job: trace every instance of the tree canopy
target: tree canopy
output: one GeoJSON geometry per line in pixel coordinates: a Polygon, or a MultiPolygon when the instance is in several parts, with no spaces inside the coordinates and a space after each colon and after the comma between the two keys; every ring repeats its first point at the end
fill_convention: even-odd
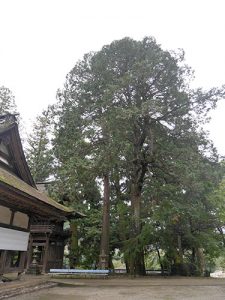
{"type": "MultiPolygon", "coordinates": [[[[212,253],[218,245],[215,231],[217,218],[208,199],[209,195],[218,184],[222,177],[222,168],[218,161],[218,154],[201,126],[208,120],[208,112],[215,107],[218,100],[224,98],[224,88],[213,88],[206,91],[200,89],[191,89],[189,85],[193,72],[185,63],[183,51],[164,51],[152,37],[146,37],[141,41],[125,38],[104,46],[100,51],[87,53],[74,67],[67,76],[64,88],[57,93],[58,102],[54,109],[55,128],[53,145],[57,168],[55,172],[58,184],[58,191],[63,185],[63,192],[71,204],[85,210],[89,217],[83,222],[90,227],[91,222],[97,226],[92,241],[93,250],[100,241],[99,216],[95,219],[95,210],[103,206],[103,179],[108,178],[110,194],[110,254],[118,248],[123,256],[129,273],[145,274],[145,257],[149,249],[154,249],[159,254],[163,266],[163,258],[172,269],[182,271],[186,260],[194,264],[202,272],[202,254],[212,253]],[[210,250],[204,239],[206,235],[213,237],[210,250]]],[[[90,264],[95,263],[98,258],[94,255],[88,259],[90,264]]],[[[83,243],[87,242],[84,233],[87,227],[83,231],[83,243]]]]}
{"type": "Polygon", "coordinates": [[[50,110],[45,110],[47,111],[43,111],[41,115],[37,116],[36,120],[33,125],[33,132],[28,136],[27,143],[26,154],[28,163],[33,177],[36,182],[43,182],[47,180],[51,174],[53,176],[53,157],[51,149],[51,142],[50,144],[51,136],[51,127],[50,110]]]}
{"type": "Polygon", "coordinates": [[[14,114],[17,113],[17,108],[15,102],[15,98],[10,89],[7,88],[3,86],[0,86],[0,114],[5,114],[10,113],[14,114]]]}

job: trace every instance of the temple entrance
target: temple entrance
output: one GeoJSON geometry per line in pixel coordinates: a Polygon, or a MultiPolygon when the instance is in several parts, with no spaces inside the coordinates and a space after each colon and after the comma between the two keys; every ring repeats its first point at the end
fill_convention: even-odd
{"type": "Polygon", "coordinates": [[[29,273],[29,268],[32,262],[35,255],[35,260],[39,270],[43,273],[49,272],[50,269],[55,268],[62,268],[63,266],[64,246],[67,240],[70,235],[70,231],[63,231],[63,222],[55,224],[40,224],[41,220],[40,223],[36,222],[35,224],[31,224],[30,231],[31,231],[29,245],[27,267],[29,273]]]}

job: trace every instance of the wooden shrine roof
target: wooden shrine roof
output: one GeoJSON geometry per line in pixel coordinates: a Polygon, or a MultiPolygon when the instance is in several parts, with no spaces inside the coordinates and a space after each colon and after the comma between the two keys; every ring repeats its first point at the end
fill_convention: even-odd
{"type": "Polygon", "coordinates": [[[0,182],[1,182],[18,190],[26,194],[35,198],[43,203],[47,204],[56,208],[66,213],[70,213],[74,212],[74,210],[65,206],[62,205],[57,202],[43,193],[29,185],[25,182],[16,176],[1,168],[0,169],[0,182]]]}
{"type": "Polygon", "coordinates": [[[15,170],[16,174],[24,181],[35,188],[36,188],[36,186],[27,164],[22,145],[18,129],[18,125],[15,123],[11,123],[1,124],[1,120],[2,116],[0,116],[0,139],[5,139],[5,140],[8,145],[15,170]]]}
{"type": "Polygon", "coordinates": [[[0,160],[0,194],[2,191],[2,199],[3,197],[3,188],[5,197],[7,197],[9,202],[14,201],[9,196],[13,192],[14,196],[17,194],[15,205],[19,205],[27,210],[52,216],[71,218],[77,218],[86,216],[72,209],[60,204],[46,195],[46,194],[38,190],[29,169],[24,153],[19,133],[15,115],[9,114],[0,116],[0,142],[3,141],[9,151],[11,161],[11,166],[5,165],[0,160]],[[23,194],[22,199],[18,196],[23,194]]]}

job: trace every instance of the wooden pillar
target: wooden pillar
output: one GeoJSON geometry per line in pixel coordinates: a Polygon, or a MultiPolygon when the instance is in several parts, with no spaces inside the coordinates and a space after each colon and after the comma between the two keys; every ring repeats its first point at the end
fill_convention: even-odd
{"type": "Polygon", "coordinates": [[[44,253],[43,264],[42,272],[45,273],[46,271],[47,264],[48,260],[49,245],[50,235],[48,234],[46,234],[46,241],[44,249],[44,253]]]}
{"type": "Polygon", "coordinates": [[[27,259],[26,268],[27,270],[32,262],[33,242],[33,237],[30,233],[29,244],[27,254],[27,259]]]}
{"type": "Polygon", "coordinates": [[[25,251],[21,252],[20,256],[21,254],[20,258],[19,267],[24,270],[25,266],[26,254],[26,252],[25,251]]]}
{"type": "Polygon", "coordinates": [[[19,267],[18,275],[18,279],[20,279],[24,271],[25,266],[26,252],[24,251],[22,252],[20,252],[20,256],[19,267]]]}
{"type": "Polygon", "coordinates": [[[4,271],[6,262],[7,254],[7,250],[3,250],[1,254],[1,258],[0,259],[1,259],[0,264],[1,268],[0,269],[0,278],[4,273],[4,271]]]}

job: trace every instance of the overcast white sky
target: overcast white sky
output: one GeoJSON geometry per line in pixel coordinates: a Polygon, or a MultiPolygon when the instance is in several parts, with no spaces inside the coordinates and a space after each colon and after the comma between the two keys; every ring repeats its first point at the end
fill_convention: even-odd
{"type": "MultiPolygon", "coordinates": [[[[186,61],[195,71],[195,80],[194,85],[208,88],[214,86],[219,86],[225,83],[225,0],[99,0],[0,0],[0,84],[10,88],[15,95],[18,108],[27,127],[31,126],[29,122],[49,104],[54,103],[56,90],[62,87],[67,73],[72,69],[78,59],[82,58],[83,54],[93,50],[100,50],[103,45],[108,44],[112,41],[127,36],[137,39],[152,35],[166,49],[184,48],[186,55],[186,61]]],[[[210,126],[211,137],[221,154],[225,155],[225,98],[213,114],[210,126]]]]}

